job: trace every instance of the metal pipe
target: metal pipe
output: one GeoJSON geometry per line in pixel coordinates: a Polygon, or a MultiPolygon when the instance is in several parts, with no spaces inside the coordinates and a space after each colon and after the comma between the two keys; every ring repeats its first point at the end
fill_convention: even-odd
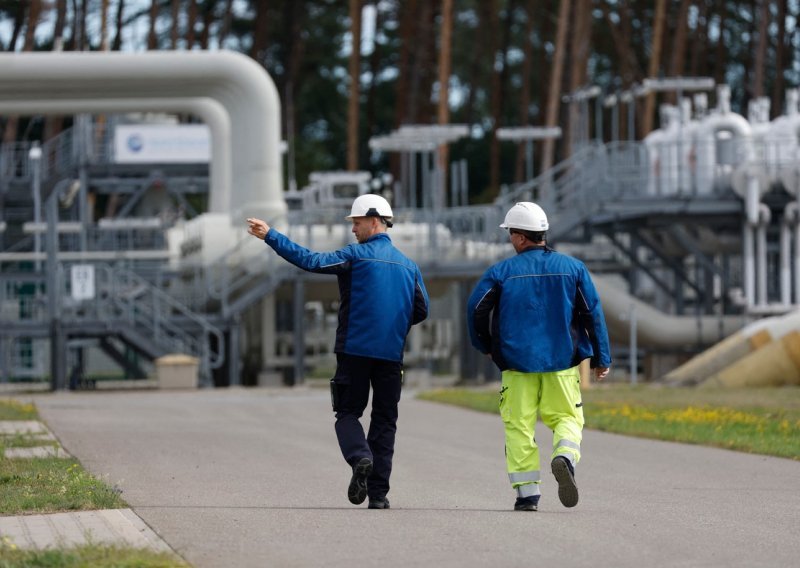
{"type": "Polygon", "coordinates": [[[800,305],[800,193],[798,193],[798,200],[788,204],[784,210],[784,216],[781,228],[781,281],[783,286],[785,277],[785,285],[782,289],[782,293],[785,293],[786,303],[791,305],[791,270],[792,258],[794,262],[794,305],[800,305]],[[786,274],[784,278],[784,254],[785,258],[785,268],[786,274]],[[794,254],[792,254],[792,246],[794,246],[794,254]]]}
{"type": "Polygon", "coordinates": [[[745,323],[745,316],[679,316],[666,314],[633,297],[624,290],[625,286],[617,279],[604,276],[592,275],[592,279],[601,299],[610,335],[616,342],[623,343],[629,341],[630,325],[625,316],[629,313],[631,304],[635,302],[637,318],[637,344],[643,347],[680,348],[714,343],[742,328],[745,323]]]}
{"type": "Polygon", "coordinates": [[[83,113],[89,112],[102,113],[139,111],[148,112],[188,112],[200,118],[209,128],[211,139],[211,153],[209,178],[209,211],[214,212],[225,212],[229,206],[233,184],[231,119],[225,107],[216,100],[206,97],[181,98],[100,99],[71,99],[24,101],[7,102],[0,100],[0,114],[27,114],[34,113],[42,115],[63,114],[72,112],[83,113]]]}
{"type": "Polygon", "coordinates": [[[466,159],[462,159],[460,162],[461,174],[460,178],[461,186],[461,206],[469,206],[468,189],[468,165],[466,159]]]}
{"type": "Polygon", "coordinates": [[[304,379],[305,365],[305,323],[304,319],[305,311],[305,280],[302,275],[296,275],[294,282],[293,312],[294,336],[294,385],[297,386],[303,383],[304,379]]]}
{"type": "Polygon", "coordinates": [[[757,297],[759,306],[766,306],[768,302],[768,291],[767,287],[768,273],[767,242],[767,228],[771,220],[771,213],[769,208],[765,205],[761,204],[759,210],[759,223],[756,232],[756,251],[757,297]]]}
{"type": "Polygon", "coordinates": [[[753,306],[755,303],[755,249],[753,230],[746,222],[743,227],[743,252],[744,276],[743,281],[745,302],[747,306],[753,306]]]}
{"type": "MultiPolygon", "coordinates": [[[[29,158],[32,177],[32,187],[34,206],[34,222],[38,224],[42,222],[41,176],[41,163],[42,151],[37,141],[35,142],[29,151],[29,158]]],[[[41,253],[41,234],[37,231],[34,236],[34,252],[41,253]]],[[[41,272],[41,262],[37,261],[35,266],[37,272],[41,272]]]]}
{"type": "Polygon", "coordinates": [[[257,62],[241,54],[227,51],[209,52],[152,52],[142,53],[95,52],[57,53],[43,52],[0,54],[0,102],[70,99],[145,99],[164,98],[185,99],[208,96],[223,105],[230,115],[232,136],[232,171],[236,178],[224,209],[211,211],[230,213],[234,218],[250,215],[271,219],[285,215],[286,207],[282,192],[280,141],[280,102],[273,81],[257,62]]]}
{"type": "Polygon", "coordinates": [[[787,306],[791,304],[791,258],[792,236],[792,226],[789,217],[788,207],[787,205],[780,228],[780,300],[782,304],[787,306]]]}

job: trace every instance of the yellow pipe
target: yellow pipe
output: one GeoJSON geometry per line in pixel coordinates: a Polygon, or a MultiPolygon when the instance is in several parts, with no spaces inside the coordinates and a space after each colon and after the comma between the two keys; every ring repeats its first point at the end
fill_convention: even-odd
{"type": "Polygon", "coordinates": [[[716,374],[740,359],[783,337],[792,331],[800,329],[800,311],[795,311],[785,315],[761,320],[754,322],[686,362],[663,377],[665,383],[675,385],[695,385],[703,382],[706,378],[716,374]]]}
{"type": "Polygon", "coordinates": [[[746,336],[743,332],[739,331],[726,338],[665,375],[662,380],[668,384],[685,386],[698,384],[710,375],[718,372],[734,361],[739,359],[750,353],[754,348],[751,341],[752,337],[746,336]]]}
{"type": "Polygon", "coordinates": [[[793,331],[753,352],[711,376],[699,385],[703,387],[744,387],[767,386],[800,385],[800,332],[793,331]]]}

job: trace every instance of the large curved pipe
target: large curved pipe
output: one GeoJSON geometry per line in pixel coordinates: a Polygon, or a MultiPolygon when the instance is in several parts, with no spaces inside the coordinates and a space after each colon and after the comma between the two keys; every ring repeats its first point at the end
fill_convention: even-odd
{"type": "Polygon", "coordinates": [[[742,316],[678,316],[666,314],[637,299],[626,292],[615,282],[605,277],[593,276],[594,283],[602,302],[609,332],[615,340],[622,342],[629,341],[631,325],[625,315],[631,312],[631,305],[635,305],[637,339],[637,343],[645,347],[678,348],[713,344],[742,328],[746,322],[742,316]]]}
{"type": "Polygon", "coordinates": [[[221,204],[212,199],[217,208],[211,212],[225,212],[234,217],[253,215],[274,218],[284,215],[287,207],[283,198],[280,153],[280,102],[273,82],[264,69],[251,59],[239,53],[221,51],[217,52],[175,52],[113,53],[105,52],[47,53],[43,52],[0,54],[0,101],[73,100],[190,99],[200,97],[212,98],[224,106],[230,116],[232,145],[232,186],[228,203],[221,204]]]}
{"type": "Polygon", "coordinates": [[[117,99],[113,100],[101,99],[14,101],[0,101],[0,114],[34,115],[45,115],[79,113],[151,112],[188,112],[200,118],[210,129],[212,147],[209,177],[210,181],[209,210],[214,211],[223,211],[229,202],[232,184],[231,155],[231,130],[230,119],[225,107],[215,100],[207,97],[184,99],[117,99]]]}

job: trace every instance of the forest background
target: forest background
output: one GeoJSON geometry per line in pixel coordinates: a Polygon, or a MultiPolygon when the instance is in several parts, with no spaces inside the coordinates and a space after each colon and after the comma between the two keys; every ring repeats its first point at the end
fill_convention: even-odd
{"type": "MultiPolygon", "coordinates": [[[[468,124],[470,135],[449,147],[450,160],[468,160],[471,202],[491,200],[501,185],[524,179],[524,146],[497,140],[496,128],[520,126],[561,126],[564,134],[558,141],[536,143],[537,173],[569,155],[576,145],[590,139],[640,139],[658,125],[658,104],[675,102],[675,93],[642,93],[636,88],[647,78],[706,76],[731,87],[733,110],[746,115],[749,101],[762,97],[770,98],[772,118],[784,113],[785,89],[800,86],[800,0],[0,0],[0,51],[191,50],[229,49],[245,53],[264,66],[275,82],[282,100],[282,132],[293,148],[292,182],[302,187],[311,171],[357,169],[379,173],[397,169],[396,158],[369,150],[370,137],[387,134],[403,124],[468,124]],[[584,119],[568,97],[595,85],[601,89],[584,119]],[[610,95],[634,94],[634,132],[630,132],[626,104],[610,95]]],[[[0,117],[0,134],[2,141],[46,140],[70,124],[70,118],[0,117]]]]}

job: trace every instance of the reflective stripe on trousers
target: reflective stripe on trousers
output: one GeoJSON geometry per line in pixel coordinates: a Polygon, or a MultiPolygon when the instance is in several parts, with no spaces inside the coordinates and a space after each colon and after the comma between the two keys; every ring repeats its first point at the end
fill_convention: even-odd
{"type": "Polygon", "coordinates": [[[578,366],[561,371],[545,373],[523,373],[515,371],[503,371],[502,376],[502,387],[500,395],[500,412],[505,428],[506,461],[510,481],[521,497],[520,490],[526,492],[535,491],[534,495],[539,494],[539,480],[523,478],[534,474],[538,478],[540,467],[539,450],[535,440],[535,428],[538,415],[546,426],[553,431],[553,452],[550,459],[561,454],[575,466],[580,458],[580,446],[584,421],[581,398],[579,370],[578,366]]]}
{"type": "Polygon", "coordinates": [[[513,488],[517,490],[518,497],[526,497],[540,495],[540,471],[530,471],[528,472],[519,472],[509,473],[508,476],[513,488]]]}

